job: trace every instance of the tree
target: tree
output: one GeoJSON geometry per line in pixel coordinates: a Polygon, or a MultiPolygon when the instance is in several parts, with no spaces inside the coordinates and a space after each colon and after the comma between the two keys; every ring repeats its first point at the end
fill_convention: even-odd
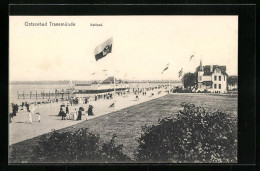
{"type": "Polygon", "coordinates": [[[195,73],[191,73],[189,72],[190,73],[185,73],[183,77],[182,78],[182,83],[184,84],[184,88],[189,88],[192,92],[192,89],[194,89],[196,85],[196,75],[195,73]]]}
{"type": "Polygon", "coordinates": [[[227,85],[230,86],[234,86],[238,84],[238,77],[236,76],[229,76],[227,79],[227,85]]]}

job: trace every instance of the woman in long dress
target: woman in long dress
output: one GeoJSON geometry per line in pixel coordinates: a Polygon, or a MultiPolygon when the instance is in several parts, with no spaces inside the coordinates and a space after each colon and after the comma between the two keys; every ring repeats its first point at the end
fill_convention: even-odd
{"type": "Polygon", "coordinates": [[[73,117],[75,121],[77,118],[77,111],[76,108],[73,114],[74,116],[73,117]]]}
{"type": "Polygon", "coordinates": [[[88,112],[88,116],[93,116],[94,115],[93,110],[93,106],[91,105],[89,105],[88,112]]]}
{"type": "Polygon", "coordinates": [[[31,113],[28,109],[27,113],[28,111],[28,117],[29,123],[32,123],[32,118],[31,113]]]}
{"type": "Polygon", "coordinates": [[[77,120],[81,120],[82,112],[79,108],[77,120]]]}

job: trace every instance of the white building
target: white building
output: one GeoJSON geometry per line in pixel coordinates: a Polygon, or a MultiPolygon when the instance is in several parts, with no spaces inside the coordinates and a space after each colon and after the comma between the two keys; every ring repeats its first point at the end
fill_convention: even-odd
{"type": "Polygon", "coordinates": [[[227,91],[227,78],[228,76],[226,72],[226,66],[210,65],[202,66],[202,61],[200,61],[200,65],[197,69],[198,74],[197,77],[197,91],[204,91],[206,90],[210,92],[217,93],[226,93],[227,91]]]}
{"type": "Polygon", "coordinates": [[[74,88],[76,93],[100,93],[109,92],[114,90],[114,87],[117,90],[124,90],[129,88],[129,86],[127,82],[122,82],[124,81],[115,79],[115,85],[114,82],[114,77],[109,77],[102,82],[103,83],[97,83],[99,82],[95,81],[89,84],[75,84],[74,88]]]}

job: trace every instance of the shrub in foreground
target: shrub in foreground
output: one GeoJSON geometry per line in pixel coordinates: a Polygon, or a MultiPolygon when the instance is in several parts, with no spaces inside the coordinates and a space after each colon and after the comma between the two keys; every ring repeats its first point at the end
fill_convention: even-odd
{"type": "Polygon", "coordinates": [[[199,162],[222,163],[228,163],[237,162],[237,132],[236,119],[229,114],[220,111],[212,112],[205,111],[204,107],[197,107],[192,104],[182,103],[183,110],[179,111],[176,118],[169,117],[158,121],[159,124],[141,127],[143,132],[141,136],[138,140],[139,144],[136,155],[136,160],[140,162],[185,162],[199,162]]]}
{"type": "Polygon", "coordinates": [[[124,162],[130,160],[127,156],[122,153],[122,149],[123,145],[115,146],[115,135],[109,143],[104,143],[102,149],[99,142],[100,138],[99,135],[94,135],[96,134],[89,133],[87,128],[82,128],[73,133],[69,132],[54,132],[49,138],[42,136],[38,144],[33,151],[32,162],[45,162],[49,163],[53,162],[62,163],[86,163],[105,162],[109,161],[110,162],[124,162]]]}
{"type": "Polygon", "coordinates": [[[102,161],[109,162],[131,162],[131,159],[126,155],[122,152],[123,145],[122,144],[118,145],[115,144],[117,136],[114,133],[109,143],[104,143],[101,150],[102,157],[102,161]]]}

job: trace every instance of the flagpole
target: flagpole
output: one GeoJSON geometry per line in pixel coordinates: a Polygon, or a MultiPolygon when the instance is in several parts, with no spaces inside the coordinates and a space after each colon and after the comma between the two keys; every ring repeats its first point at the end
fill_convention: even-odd
{"type": "Polygon", "coordinates": [[[115,81],[115,74],[114,77],[114,94],[116,94],[115,81]]]}
{"type": "Polygon", "coordinates": [[[170,79],[169,81],[169,95],[170,93],[170,79]]]}

